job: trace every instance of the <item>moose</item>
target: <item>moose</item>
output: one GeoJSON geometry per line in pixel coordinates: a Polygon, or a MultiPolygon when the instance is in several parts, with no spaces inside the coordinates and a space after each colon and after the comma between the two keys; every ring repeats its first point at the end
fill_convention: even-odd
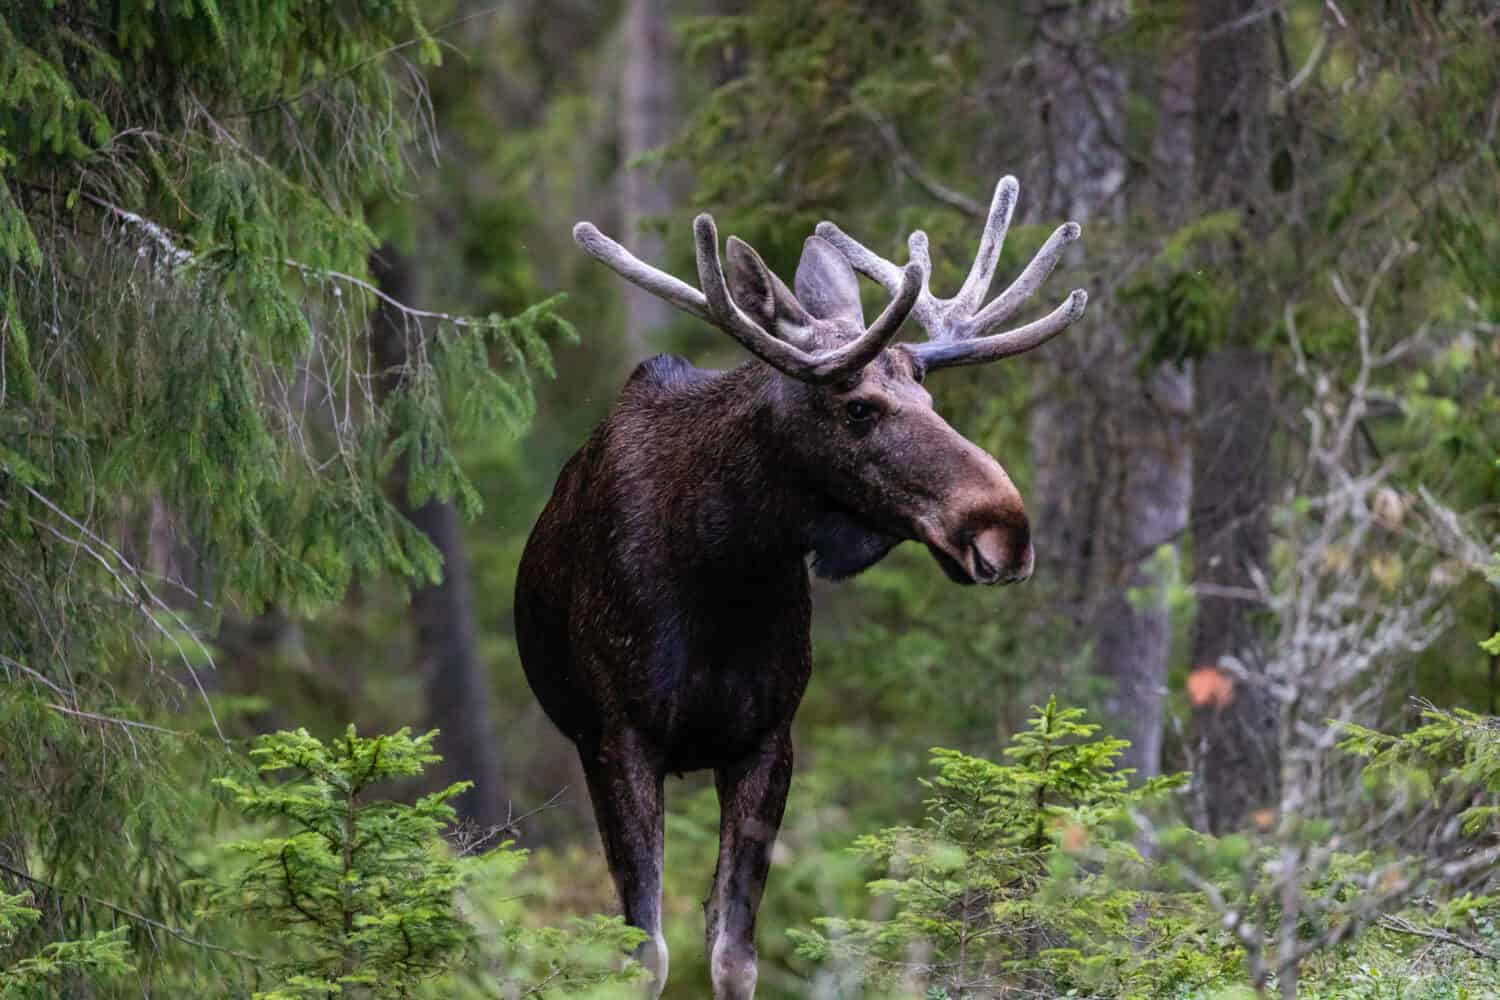
{"type": "Polygon", "coordinates": [[[609,866],[627,921],[650,935],[638,952],[659,997],[669,969],[661,922],[664,776],[712,769],[721,810],[719,855],[704,915],[714,997],[753,998],[757,976],[756,918],[793,771],[791,724],[811,674],[809,572],[838,581],[870,568],[904,540],[925,544],[946,575],[959,584],[1003,584],[1026,580],[1035,562],[1022,497],[1001,465],[937,415],[923,378],[935,369],[995,361],[1036,348],[1082,316],[1087,294],[1079,289],[1046,317],[996,333],[1044,281],[1080,230],[1072,221],[1056,229],[1016,281],[984,305],[1019,190],[1014,177],[997,183],[975,261],[957,294],[944,300],[931,294],[928,239],[920,230],[909,236],[909,262],[899,268],[825,221],[806,242],[790,290],[742,240],[727,239],[727,277],[713,218],[701,213],[693,224],[700,290],[643,262],[585,221],[573,229],[577,245],[624,278],[736,339],[753,357],[729,371],[707,371],[669,354],[644,361],[629,377],[611,411],[565,466],[524,550],[517,578],[514,625],[525,674],[545,713],[577,747],[609,866]],[[891,300],[872,324],[865,326],[856,271],[882,285],[891,300]],[[895,338],[909,314],[925,329],[927,342],[897,343],[895,338]]]}

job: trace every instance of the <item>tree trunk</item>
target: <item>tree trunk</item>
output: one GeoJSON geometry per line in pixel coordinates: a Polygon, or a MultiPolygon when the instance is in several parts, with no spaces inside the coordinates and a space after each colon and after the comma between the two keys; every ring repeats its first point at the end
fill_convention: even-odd
{"type": "MultiPolygon", "coordinates": [[[[1113,684],[1105,706],[1113,718],[1126,724],[1119,732],[1133,742],[1122,763],[1137,769],[1139,778],[1159,775],[1171,640],[1169,587],[1176,572],[1179,541],[1187,525],[1192,491],[1191,422],[1195,397],[1191,364],[1164,363],[1142,374],[1139,348],[1125,351],[1116,376],[1121,382],[1119,421],[1123,446],[1117,452],[1123,468],[1118,521],[1102,523],[1111,577],[1106,580],[1095,622],[1096,670],[1113,684]]],[[[1191,47],[1169,61],[1157,101],[1160,119],[1153,141],[1149,183],[1134,186],[1132,205],[1167,231],[1186,221],[1180,192],[1189,188],[1193,175],[1193,99],[1195,64],[1191,47]]]]}
{"type": "MultiPolygon", "coordinates": [[[[1110,323],[1111,313],[1096,306],[1082,325],[1050,343],[1040,355],[1051,364],[1050,386],[1039,394],[1031,414],[1030,435],[1036,470],[1031,511],[1038,556],[1063,595],[1062,604],[1077,622],[1091,619],[1091,579],[1099,509],[1097,485],[1107,478],[1108,449],[1099,449],[1096,434],[1109,406],[1099,393],[1106,374],[1095,366],[1101,355],[1115,353],[1121,332],[1110,323]]],[[[1041,209],[1048,220],[1074,219],[1087,226],[1092,219],[1121,215],[1118,195],[1125,182],[1126,161],[1106,136],[1123,122],[1124,73],[1075,40],[1121,17],[1116,4],[1100,4],[1087,8],[1051,7],[1039,15],[1043,33],[1036,58],[1044,146],[1051,152],[1041,209]]]]}
{"type": "MultiPolygon", "coordinates": [[[[1252,266],[1233,266],[1252,252],[1267,228],[1262,205],[1267,160],[1265,131],[1270,60],[1268,17],[1252,17],[1261,0],[1199,0],[1197,11],[1199,38],[1195,132],[1197,189],[1203,210],[1239,209],[1243,222],[1238,243],[1218,262],[1218,273],[1235,274],[1241,283],[1223,344],[1201,360],[1196,370],[1200,420],[1196,429],[1192,515],[1198,607],[1192,650],[1194,669],[1232,677],[1225,660],[1232,657],[1247,670],[1255,670],[1257,637],[1250,613],[1254,605],[1236,594],[1252,590],[1252,570],[1266,567],[1271,411],[1269,358],[1248,345],[1264,309],[1252,266]]],[[[1275,799],[1275,727],[1269,699],[1249,683],[1234,683],[1229,697],[1209,698],[1195,708],[1198,782],[1210,829],[1219,832],[1237,827],[1251,810],[1275,799]]]]}
{"type": "MultiPolygon", "coordinates": [[[[1041,551],[1062,562],[1073,608],[1093,639],[1095,672],[1107,683],[1104,706],[1113,734],[1131,741],[1121,762],[1143,778],[1160,772],[1163,705],[1170,648],[1170,625],[1165,573],[1171,567],[1155,557],[1160,547],[1174,545],[1186,521],[1191,479],[1186,421],[1192,406],[1191,374],[1171,366],[1142,374],[1139,349],[1128,343],[1107,294],[1097,298],[1094,325],[1051,354],[1070,369],[1062,380],[1073,384],[1070,396],[1045,394],[1033,414],[1032,437],[1037,464],[1036,509],[1041,551]]],[[[1079,13],[1058,8],[1043,15],[1045,39],[1038,61],[1053,168],[1048,210],[1052,216],[1122,222],[1129,163],[1121,147],[1125,133],[1125,73],[1085,41],[1123,16],[1123,7],[1098,3],[1079,13]]]]}
{"type": "MultiPolygon", "coordinates": [[[[451,503],[433,500],[413,509],[408,500],[406,464],[403,460],[393,472],[390,488],[396,506],[436,547],[443,559],[443,582],[414,590],[411,599],[412,621],[415,627],[418,663],[426,683],[428,725],[441,730],[436,749],[444,757],[440,773],[444,782],[470,780],[475,785],[452,802],[460,820],[486,827],[504,824],[508,812],[490,706],[489,683],[478,655],[476,629],[459,512],[451,503]]],[[[387,392],[399,383],[414,338],[422,335],[399,311],[382,302],[373,323],[371,349],[387,392]]],[[[388,245],[372,257],[372,271],[382,291],[401,302],[413,302],[416,277],[412,260],[388,245]]]]}
{"type": "MultiPolygon", "coordinates": [[[[1103,582],[1093,625],[1096,672],[1112,684],[1104,705],[1118,736],[1132,740],[1121,764],[1136,769],[1138,779],[1160,774],[1164,712],[1171,641],[1169,587],[1175,575],[1177,542],[1186,523],[1191,494],[1191,453],[1189,427],[1194,392],[1191,371],[1167,365],[1124,383],[1118,399],[1121,444],[1119,506],[1115,516],[1101,519],[1110,578],[1103,582]]],[[[1130,372],[1137,372],[1137,352],[1127,352],[1123,358],[1130,372]]]]}
{"type": "MultiPolygon", "coordinates": [[[[673,68],[666,0],[628,0],[624,20],[624,50],[621,85],[621,131],[623,166],[620,184],[620,205],[625,243],[642,260],[659,261],[664,258],[664,242],[654,222],[667,215],[672,207],[672,191],[666,171],[657,166],[635,165],[637,158],[669,142],[673,127],[673,68]]],[[[631,367],[651,352],[651,332],[667,325],[673,313],[667,302],[627,283],[625,290],[627,348],[631,367]]]]}

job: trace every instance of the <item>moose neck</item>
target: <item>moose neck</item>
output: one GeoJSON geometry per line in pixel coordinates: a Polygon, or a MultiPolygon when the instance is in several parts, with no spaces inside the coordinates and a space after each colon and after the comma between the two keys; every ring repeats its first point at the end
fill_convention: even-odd
{"type": "Polygon", "coordinates": [[[728,574],[741,578],[778,577],[813,551],[819,575],[841,578],[856,573],[885,555],[898,540],[870,533],[831,507],[797,471],[791,436],[799,432],[778,416],[785,410],[786,395],[798,388],[768,366],[751,361],[729,371],[713,373],[670,395],[675,402],[666,413],[651,404],[643,415],[666,446],[656,460],[670,488],[663,497],[662,520],[678,538],[672,546],[674,558],[707,575],[728,574]]]}
{"type": "Polygon", "coordinates": [[[739,559],[759,557],[770,559],[800,558],[799,542],[806,523],[815,515],[815,501],[786,476],[781,446],[786,429],[777,425],[778,395],[786,390],[784,377],[764,364],[752,361],[713,376],[678,430],[692,442],[697,480],[686,494],[695,503],[694,533],[706,551],[739,559]]]}

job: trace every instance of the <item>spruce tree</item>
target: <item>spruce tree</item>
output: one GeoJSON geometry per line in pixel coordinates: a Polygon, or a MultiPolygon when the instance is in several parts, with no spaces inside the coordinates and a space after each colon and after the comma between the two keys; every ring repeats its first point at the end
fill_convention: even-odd
{"type": "Polygon", "coordinates": [[[465,435],[521,426],[531,414],[530,373],[549,367],[547,338],[564,329],[547,301],[510,316],[459,317],[397,301],[414,348],[388,394],[367,348],[367,318],[380,295],[366,273],[381,207],[397,199],[430,130],[422,70],[438,61],[439,47],[413,0],[265,0],[47,0],[0,9],[0,678],[0,891],[36,893],[38,919],[11,929],[0,962],[120,927],[140,962],[135,994],[180,973],[179,988],[205,991],[244,962],[196,937],[187,847],[213,817],[206,775],[223,769],[230,726],[214,704],[214,633],[225,610],[252,616],[268,606],[305,613],[338,601],[353,582],[378,576],[430,582],[439,570],[435,552],[383,493],[383,479],[402,460],[412,501],[451,497],[471,516],[479,503],[452,449],[465,435]]]}

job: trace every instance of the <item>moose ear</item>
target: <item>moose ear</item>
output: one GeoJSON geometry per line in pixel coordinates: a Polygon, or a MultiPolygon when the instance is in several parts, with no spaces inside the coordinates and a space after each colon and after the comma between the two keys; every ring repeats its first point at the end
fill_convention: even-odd
{"type": "Polygon", "coordinates": [[[795,278],[796,296],[812,315],[820,319],[844,319],[856,322],[863,328],[864,322],[857,277],[852,267],[845,258],[832,244],[817,235],[806,240],[795,278]]]}
{"type": "Polygon", "coordinates": [[[782,335],[786,327],[807,327],[812,319],[786,285],[772,273],[754,249],[736,237],[730,236],[727,243],[728,266],[726,275],[731,295],[737,305],[773,335],[782,335]]]}

